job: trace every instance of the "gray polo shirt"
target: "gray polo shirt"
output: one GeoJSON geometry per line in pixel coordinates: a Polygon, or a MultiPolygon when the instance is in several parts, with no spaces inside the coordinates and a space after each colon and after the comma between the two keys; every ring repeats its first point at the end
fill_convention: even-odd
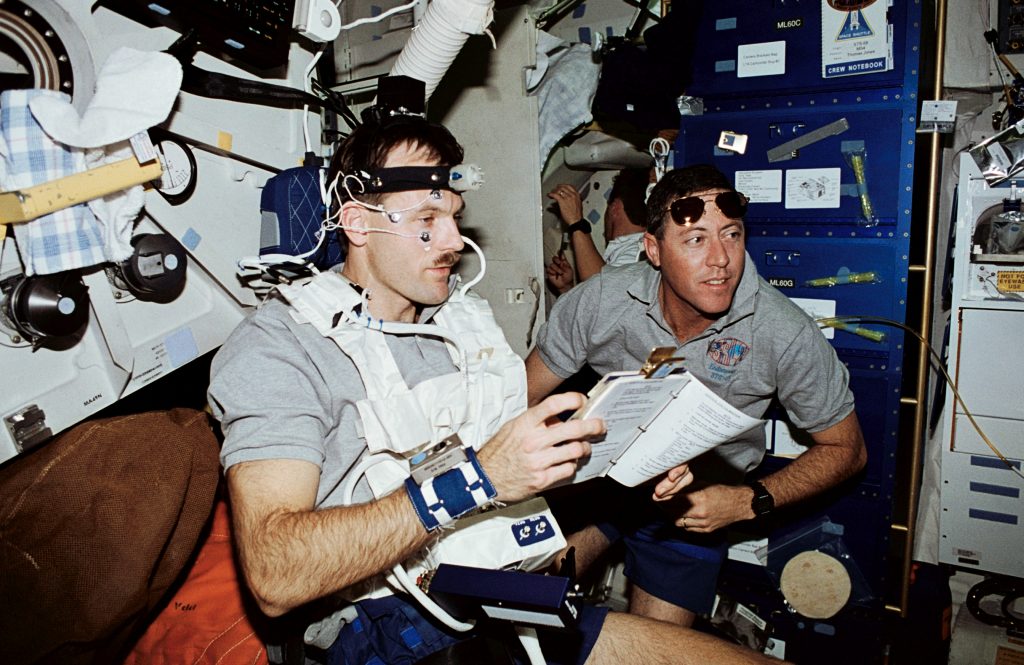
{"type": "MultiPolygon", "coordinates": [[[[848,372],[811,318],[758,275],[752,259],[746,254],[744,272],[729,311],[699,335],[680,343],[663,317],[658,298],[660,272],[646,262],[607,268],[559,298],[538,336],[537,349],[544,363],[557,375],[566,379],[587,363],[599,373],[639,369],[654,346],[677,346],[688,371],[736,408],[753,417],[761,418],[776,395],[795,425],[811,433],[834,426],[852,412],[854,406],[848,372]]],[[[702,480],[734,482],[760,463],[765,451],[765,433],[760,428],[717,448],[692,464],[702,480]]]]}
{"type": "MultiPolygon", "coordinates": [[[[367,395],[355,366],[333,340],[323,337],[311,324],[299,324],[291,317],[289,305],[273,297],[240,323],[214,357],[208,394],[213,415],[220,421],[224,437],[220,460],[225,470],[236,463],[256,460],[279,459],[305,460],[322,469],[315,507],[324,508],[341,504],[343,484],[352,468],[366,453],[367,449],[356,404],[367,395]]],[[[386,335],[386,341],[409,387],[442,374],[457,371],[442,339],[423,335],[386,335]]],[[[357,486],[355,500],[364,501],[372,498],[364,478],[357,486]]],[[[429,322],[440,307],[428,308],[419,319],[421,323],[429,322]]]]}

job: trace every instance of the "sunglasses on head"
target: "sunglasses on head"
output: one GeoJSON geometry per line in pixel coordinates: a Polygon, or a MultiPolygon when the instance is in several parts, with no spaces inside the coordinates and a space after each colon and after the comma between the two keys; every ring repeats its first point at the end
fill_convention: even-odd
{"type": "MultiPolygon", "coordinates": [[[[706,201],[699,196],[688,196],[673,201],[669,207],[669,211],[674,222],[682,225],[696,223],[704,213],[706,201]]],[[[739,192],[733,191],[726,191],[716,195],[714,199],[715,204],[728,219],[741,219],[747,211],[748,198],[739,192]]]]}

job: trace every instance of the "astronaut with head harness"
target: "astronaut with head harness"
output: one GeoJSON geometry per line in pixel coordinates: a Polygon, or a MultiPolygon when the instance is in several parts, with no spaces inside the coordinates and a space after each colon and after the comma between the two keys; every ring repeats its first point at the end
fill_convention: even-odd
{"type": "MultiPolygon", "coordinates": [[[[554,520],[528,498],[575,473],[576,461],[590,452],[587,440],[605,431],[598,420],[559,421],[557,414],[579,408],[584,397],[574,393],[553,396],[526,411],[523,361],[508,346],[485,301],[460,286],[451,271],[468,240],[459,233],[462,183],[479,180],[477,171],[460,167],[463,151],[446,129],[415,116],[358,127],[334,156],[327,180],[332,199],[328,224],[340,230],[348,249],[344,264],[303,281],[284,285],[234,331],[213,362],[209,401],[226,435],[222,451],[243,575],[261,609],[274,617],[301,607],[313,623],[305,638],[325,662],[342,652],[347,662],[366,662],[374,654],[386,663],[417,660],[462,639],[472,625],[438,614],[412,580],[439,562],[469,563],[482,568],[537,567],[549,562],[565,542],[554,528],[543,539],[520,542],[510,527],[522,520],[554,520]],[[478,509],[501,502],[509,508],[482,513],[478,509]]],[[[645,633],[647,648],[694,654],[695,661],[743,662],[749,656],[707,636],[671,630],[633,618],[606,619],[602,609],[583,607],[575,640],[558,639],[570,662],[583,662],[614,642],[645,633]]],[[[546,657],[558,653],[544,644],[546,657]]]]}

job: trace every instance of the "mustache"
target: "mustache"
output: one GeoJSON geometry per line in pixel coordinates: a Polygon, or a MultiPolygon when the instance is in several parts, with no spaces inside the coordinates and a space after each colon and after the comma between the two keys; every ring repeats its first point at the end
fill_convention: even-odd
{"type": "Polygon", "coordinates": [[[461,254],[454,251],[447,251],[437,256],[434,260],[432,268],[447,268],[454,267],[461,259],[461,254]]]}

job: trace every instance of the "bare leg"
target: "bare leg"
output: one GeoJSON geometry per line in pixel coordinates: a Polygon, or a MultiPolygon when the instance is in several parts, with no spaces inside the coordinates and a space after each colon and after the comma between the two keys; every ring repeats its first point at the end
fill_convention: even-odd
{"type": "Polygon", "coordinates": [[[692,626],[697,615],[689,610],[672,604],[648,593],[635,585],[631,586],[629,613],[674,624],[683,627],[688,627],[692,626]]]}
{"type": "Polygon", "coordinates": [[[779,665],[781,661],[770,658],[753,650],[733,644],[704,633],[625,613],[611,612],[607,617],[600,635],[587,661],[587,665],[621,665],[625,663],[643,663],[647,665],[744,665],[779,665]]]}
{"type": "Polygon", "coordinates": [[[591,525],[568,536],[566,549],[558,555],[557,560],[561,561],[569,547],[576,547],[575,556],[577,577],[582,576],[593,563],[597,559],[607,550],[611,543],[596,526],[591,525]]]}

